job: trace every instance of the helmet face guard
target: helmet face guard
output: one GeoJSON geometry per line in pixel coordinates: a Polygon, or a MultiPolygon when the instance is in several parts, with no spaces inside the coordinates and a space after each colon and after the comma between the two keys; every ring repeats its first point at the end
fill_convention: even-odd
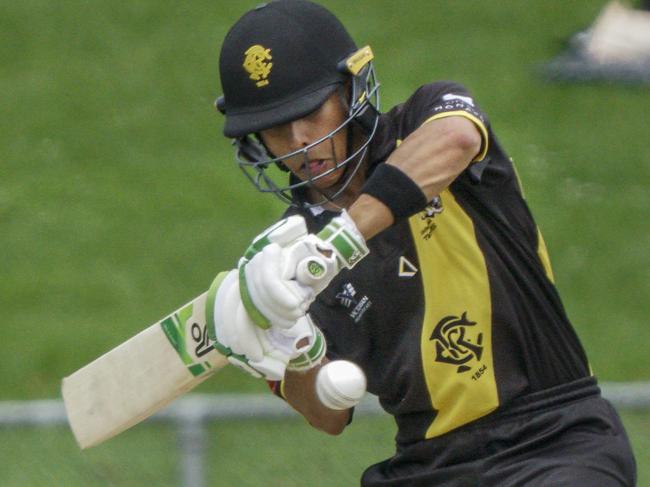
{"type": "Polygon", "coordinates": [[[367,154],[370,143],[376,132],[379,120],[379,86],[372,61],[373,57],[371,49],[367,45],[340,62],[337,69],[351,77],[348,91],[347,112],[345,120],[327,135],[296,151],[277,156],[269,153],[257,134],[249,134],[235,139],[236,158],[240,168],[246,176],[260,192],[274,194],[287,204],[305,207],[319,206],[335,200],[343,193],[359,170],[367,154]],[[317,145],[329,143],[334,154],[334,136],[343,130],[347,131],[347,143],[345,159],[341,161],[335,160],[335,166],[320,174],[308,177],[303,180],[292,174],[287,178],[288,167],[283,162],[290,158],[302,157],[308,164],[308,152],[317,145]],[[343,168],[344,170],[332,189],[320,189],[313,183],[343,168]],[[323,197],[308,203],[301,195],[310,187],[323,197]],[[363,142],[355,147],[352,134],[355,127],[360,128],[363,135],[363,142]]]}

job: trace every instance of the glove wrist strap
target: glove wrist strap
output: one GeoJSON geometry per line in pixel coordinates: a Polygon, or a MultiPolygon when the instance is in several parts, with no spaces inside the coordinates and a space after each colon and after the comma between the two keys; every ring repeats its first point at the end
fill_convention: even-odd
{"type": "Polygon", "coordinates": [[[335,249],[339,267],[344,267],[351,268],[369,253],[367,246],[363,237],[358,230],[354,222],[344,210],[340,216],[333,218],[331,222],[319,232],[317,236],[322,240],[330,244],[335,249]]]}
{"type": "Polygon", "coordinates": [[[312,368],[320,363],[325,355],[327,350],[326,341],[320,329],[314,326],[314,335],[309,349],[290,361],[287,366],[287,370],[300,371],[305,371],[312,368]]]}

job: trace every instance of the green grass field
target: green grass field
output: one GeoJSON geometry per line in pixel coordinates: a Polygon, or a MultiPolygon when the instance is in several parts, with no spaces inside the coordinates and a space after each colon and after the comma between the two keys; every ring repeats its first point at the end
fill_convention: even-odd
{"type": "MultiPolygon", "coordinates": [[[[219,45],[229,25],[257,2],[85,1],[0,0],[0,89],[3,98],[0,122],[0,305],[4,313],[0,400],[58,397],[59,379],[203,291],[217,271],[233,266],[249,241],[282,211],[282,203],[254,192],[234,163],[229,142],[221,136],[222,120],[211,104],[220,91],[217,64],[219,45]]],[[[547,84],[536,75],[536,66],[558,54],[566,37],[592,23],[605,0],[463,1],[323,0],[349,27],[358,43],[373,45],[385,109],[402,100],[418,86],[435,79],[452,79],[465,83],[488,114],[496,133],[519,167],[530,205],[545,235],[560,290],[597,375],[604,380],[649,380],[650,251],[650,146],[648,142],[649,87],[547,84]]],[[[311,485],[354,485],[364,465],[390,455],[393,430],[389,421],[364,418],[340,439],[324,438],[299,422],[216,424],[214,482],[220,485],[269,485],[268,478],[280,479],[276,485],[297,485],[305,468],[320,481],[311,485]],[[294,446],[304,441],[324,446],[324,453],[294,446]]],[[[173,485],[173,440],[168,430],[146,429],[83,455],[76,450],[68,431],[0,430],[0,485],[173,485]]],[[[625,414],[640,462],[641,485],[650,486],[650,412],[625,414]]],[[[265,386],[230,369],[200,388],[202,392],[263,391],[265,386]]]]}
{"type": "MultiPolygon", "coordinates": [[[[363,417],[356,420],[341,437],[327,437],[309,428],[300,419],[280,421],[234,421],[209,427],[211,445],[205,456],[207,485],[251,487],[264,486],[299,487],[306,485],[313,487],[349,486],[358,484],[358,479],[366,466],[381,460],[392,454],[393,423],[389,417],[363,417]]],[[[104,486],[137,487],[148,485],[163,487],[176,485],[178,452],[175,448],[176,437],[170,427],[141,425],[106,444],[83,453],[79,452],[69,433],[61,429],[0,431],[0,457],[6,462],[0,475],[3,487],[20,487],[42,485],[73,487],[104,486]]],[[[650,414],[626,413],[624,419],[631,432],[632,441],[639,452],[645,452],[650,446],[650,414]]],[[[650,486],[650,471],[641,468],[639,486],[650,486]]]]}
{"type": "MultiPolygon", "coordinates": [[[[395,430],[391,417],[358,417],[340,437],[329,437],[309,428],[302,419],[284,420],[233,421],[209,426],[210,448],[205,452],[207,485],[250,487],[303,487],[358,486],[358,479],[366,467],[391,455],[395,430]]],[[[176,448],[177,438],[172,427],[146,424],[136,427],[102,446],[80,453],[69,432],[60,428],[40,430],[27,429],[0,431],[0,457],[3,463],[0,480],[3,487],[20,487],[46,485],[72,487],[104,486],[137,487],[152,485],[158,487],[177,486],[179,453],[176,448]]],[[[650,485],[650,458],[647,453],[650,446],[650,414],[629,412],[622,414],[640,463],[638,486],[643,487],[650,485]]]]}

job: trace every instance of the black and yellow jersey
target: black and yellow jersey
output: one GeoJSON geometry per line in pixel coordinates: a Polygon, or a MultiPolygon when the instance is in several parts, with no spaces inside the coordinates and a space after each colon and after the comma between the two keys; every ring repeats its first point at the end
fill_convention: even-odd
{"type": "MultiPolygon", "coordinates": [[[[474,122],[484,138],[481,150],[474,162],[422,212],[398,222],[369,241],[370,254],[353,269],[342,271],[309,309],[312,316],[327,338],[329,357],[355,360],[367,374],[369,391],[378,396],[383,407],[396,418],[398,426],[397,442],[403,444],[436,437],[508,406],[514,399],[591,375],[585,353],[567,317],[555,287],[544,242],[525,200],[512,162],[499,145],[484,114],[463,87],[446,81],[420,87],[407,101],[381,116],[379,131],[372,143],[370,168],[382,163],[401,141],[422,124],[441,117],[462,116],[474,122]]],[[[331,218],[333,213],[302,209],[311,231],[319,230],[331,218]]]]}

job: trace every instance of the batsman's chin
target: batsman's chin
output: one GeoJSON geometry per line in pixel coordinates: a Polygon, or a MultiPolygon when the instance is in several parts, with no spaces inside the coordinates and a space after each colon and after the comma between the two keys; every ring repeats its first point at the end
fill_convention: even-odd
{"type": "Polygon", "coordinates": [[[336,168],[331,168],[326,170],[317,175],[311,174],[306,178],[312,188],[322,191],[327,190],[334,192],[338,189],[341,178],[344,171],[343,167],[335,169],[336,168]]]}

